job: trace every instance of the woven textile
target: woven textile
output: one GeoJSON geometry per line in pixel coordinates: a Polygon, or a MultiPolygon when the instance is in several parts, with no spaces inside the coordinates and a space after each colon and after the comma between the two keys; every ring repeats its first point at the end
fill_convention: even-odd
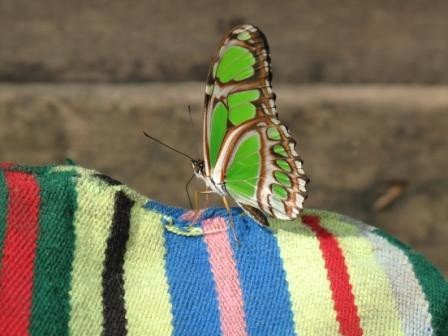
{"type": "Polygon", "coordinates": [[[215,208],[202,211],[195,219],[191,212],[167,206],[148,199],[109,177],[75,166],[27,167],[3,165],[0,171],[0,336],[33,335],[243,335],[379,335],[448,336],[448,285],[439,272],[422,256],[382,231],[337,214],[316,210],[305,210],[300,220],[292,222],[270,221],[271,229],[262,228],[237,209],[232,210],[235,231],[229,229],[227,211],[215,208]]]}

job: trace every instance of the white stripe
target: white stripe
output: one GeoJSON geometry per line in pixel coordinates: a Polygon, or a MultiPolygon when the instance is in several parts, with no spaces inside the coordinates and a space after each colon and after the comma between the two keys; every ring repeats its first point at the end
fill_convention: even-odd
{"type": "Polygon", "coordinates": [[[385,271],[389,280],[393,294],[403,325],[405,331],[405,335],[420,336],[428,336],[433,335],[428,303],[415,275],[413,268],[405,254],[398,248],[389,243],[387,240],[371,232],[360,230],[362,235],[366,237],[375,246],[374,250],[376,258],[385,271]]]}
{"type": "Polygon", "coordinates": [[[429,312],[429,305],[426,300],[425,295],[415,275],[413,267],[405,253],[400,249],[392,244],[386,239],[374,233],[372,227],[361,222],[346,216],[340,216],[343,221],[357,226],[361,235],[367,238],[372,244],[375,257],[384,270],[389,281],[396,305],[401,318],[406,336],[428,336],[433,335],[433,331],[431,323],[431,315],[429,312]]]}

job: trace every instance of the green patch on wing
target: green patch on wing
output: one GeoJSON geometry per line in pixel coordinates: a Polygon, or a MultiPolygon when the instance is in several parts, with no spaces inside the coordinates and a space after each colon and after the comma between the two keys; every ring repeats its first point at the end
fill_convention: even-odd
{"type": "Polygon", "coordinates": [[[239,40],[244,41],[249,40],[251,37],[250,33],[246,31],[243,32],[238,34],[237,37],[239,40]]]}
{"type": "Polygon", "coordinates": [[[210,143],[209,153],[210,157],[210,162],[211,168],[215,166],[219,153],[220,148],[226,132],[227,126],[228,112],[225,106],[220,102],[215,105],[214,111],[213,109],[211,120],[210,137],[209,143],[210,143]]]}
{"type": "Polygon", "coordinates": [[[280,133],[277,128],[273,127],[269,127],[267,130],[267,134],[269,139],[273,140],[277,140],[277,141],[281,139],[281,137],[280,133]]]}
{"type": "Polygon", "coordinates": [[[234,93],[229,95],[227,99],[229,110],[229,119],[233,125],[238,125],[242,123],[255,117],[256,113],[256,107],[251,103],[256,100],[260,98],[260,94],[259,90],[256,89],[234,93]]]}
{"type": "Polygon", "coordinates": [[[272,186],[272,190],[276,198],[283,199],[287,199],[288,195],[288,191],[282,186],[277,184],[273,184],[272,186]]]}
{"type": "Polygon", "coordinates": [[[285,149],[282,145],[278,144],[273,147],[273,152],[281,156],[285,157],[289,156],[288,155],[285,149]]]}
{"type": "Polygon", "coordinates": [[[288,172],[291,172],[291,167],[287,161],[285,160],[277,160],[275,161],[277,166],[282,169],[288,172]]]}
{"type": "Polygon", "coordinates": [[[275,171],[277,172],[274,172],[274,176],[277,181],[278,182],[283,185],[290,187],[291,185],[291,181],[288,175],[283,172],[279,171],[275,171]]]}
{"type": "Polygon", "coordinates": [[[226,83],[232,80],[237,81],[241,81],[245,79],[249,78],[254,74],[254,70],[253,66],[256,62],[255,58],[249,50],[243,47],[239,46],[230,46],[224,53],[218,64],[216,72],[216,76],[221,83],[226,83]]]}
{"type": "Polygon", "coordinates": [[[258,183],[261,162],[260,147],[261,149],[260,137],[256,132],[242,141],[238,146],[235,153],[234,158],[227,170],[226,175],[226,187],[232,197],[237,201],[242,201],[245,199],[251,199],[256,196],[256,190],[258,183]]]}

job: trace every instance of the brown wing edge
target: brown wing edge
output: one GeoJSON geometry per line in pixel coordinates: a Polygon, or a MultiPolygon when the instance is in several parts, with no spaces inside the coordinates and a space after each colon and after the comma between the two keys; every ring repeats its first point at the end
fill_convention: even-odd
{"type": "Polygon", "coordinates": [[[269,223],[266,216],[265,215],[262,211],[252,206],[246,204],[240,203],[238,203],[240,207],[244,210],[247,215],[253,219],[259,224],[264,227],[269,227],[269,223]]]}

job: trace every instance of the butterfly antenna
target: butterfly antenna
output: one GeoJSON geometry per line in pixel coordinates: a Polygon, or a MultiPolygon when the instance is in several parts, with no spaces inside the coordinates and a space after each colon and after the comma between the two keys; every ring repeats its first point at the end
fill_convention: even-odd
{"type": "Polygon", "coordinates": [[[195,175],[196,174],[193,174],[188,181],[185,186],[185,188],[188,199],[190,206],[191,209],[193,209],[193,203],[192,203],[189,191],[189,186],[195,175]]]}
{"type": "MultiPolygon", "coordinates": [[[[194,126],[194,124],[192,116],[191,107],[192,106],[188,105],[188,109],[191,125],[193,128],[194,126]]],[[[195,146],[196,155],[198,156],[195,156],[199,158],[200,156],[199,157],[199,152],[197,146],[195,146]]]]}
{"type": "Polygon", "coordinates": [[[144,131],[143,130],[143,134],[150,139],[173,151],[190,159],[190,160],[194,160],[192,157],[185,153],[180,151],[169,145],[154,137],[148,134],[144,131]]]}

